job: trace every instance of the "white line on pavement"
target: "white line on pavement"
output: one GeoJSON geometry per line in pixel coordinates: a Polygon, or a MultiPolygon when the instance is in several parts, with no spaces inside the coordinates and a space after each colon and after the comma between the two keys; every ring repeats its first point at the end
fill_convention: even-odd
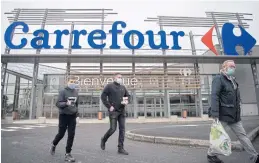
{"type": "Polygon", "coordinates": [[[29,130],[34,128],[23,127],[25,128],[22,128],[20,129],[29,130]]]}
{"type": "Polygon", "coordinates": [[[8,129],[0,129],[3,131],[9,131],[7,132],[12,131],[16,131],[18,130],[8,129]]]}
{"type": "Polygon", "coordinates": [[[36,126],[30,125],[26,125],[23,127],[36,128],[42,128],[47,127],[46,125],[42,126],[44,125],[40,126],[38,126],[34,125],[36,126]]]}
{"type": "Polygon", "coordinates": [[[7,127],[5,128],[16,129],[21,129],[23,127],[7,127]]]}

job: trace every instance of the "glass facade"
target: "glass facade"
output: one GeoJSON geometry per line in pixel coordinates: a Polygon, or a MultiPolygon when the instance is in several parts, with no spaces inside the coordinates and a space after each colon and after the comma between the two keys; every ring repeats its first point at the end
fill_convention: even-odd
{"type": "MultiPolygon", "coordinates": [[[[127,107],[127,117],[134,117],[134,103],[136,104],[137,112],[137,116],[154,117],[165,117],[165,101],[164,90],[136,90],[136,97],[137,98],[133,98],[135,92],[131,89],[128,90],[131,95],[131,103],[127,107]]],[[[198,96],[197,89],[190,89],[186,88],[185,90],[181,89],[177,89],[169,90],[170,108],[170,114],[173,115],[181,116],[183,110],[187,110],[189,116],[193,117],[197,116],[197,112],[199,111],[199,100],[198,96]]],[[[43,105],[42,116],[49,118],[56,118],[58,115],[58,108],[56,108],[56,103],[58,96],[59,90],[64,88],[66,84],[65,79],[65,75],[48,74],[44,76],[44,88],[43,105]]],[[[79,95],[79,113],[81,118],[97,118],[98,111],[102,111],[106,114],[107,109],[104,107],[100,101],[101,90],[88,89],[87,87],[78,87],[79,95]]],[[[206,114],[208,109],[209,104],[210,84],[212,79],[212,75],[200,75],[201,81],[201,89],[204,114],[206,114]]]]}
{"type": "MultiPolygon", "coordinates": [[[[210,103],[210,99],[211,85],[214,74],[208,74],[204,75],[199,75],[200,81],[200,88],[201,96],[199,96],[198,89],[190,88],[186,87],[185,89],[168,89],[169,95],[168,100],[169,98],[170,111],[167,110],[167,102],[165,94],[165,90],[153,89],[133,89],[128,87],[129,92],[131,95],[131,102],[127,107],[127,116],[131,118],[142,116],[149,118],[168,117],[167,113],[170,112],[170,115],[182,116],[183,110],[187,110],[188,117],[195,117],[199,116],[201,100],[202,102],[203,114],[207,114],[210,103]]],[[[2,108],[2,116],[12,116],[13,111],[17,113],[17,119],[29,119],[32,83],[30,77],[15,74],[7,72],[5,80],[4,94],[2,108]]],[[[59,90],[63,89],[66,85],[66,78],[64,74],[45,74],[37,85],[36,102],[37,117],[42,116],[49,118],[58,118],[58,109],[56,106],[59,90]]],[[[79,94],[79,115],[81,118],[92,119],[92,118],[96,119],[99,111],[103,112],[105,117],[107,114],[107,110],[100,100],[100,96],[103,88],[94,89],[86,86],[78,88],[79,94]]],[[[253,84],[245,84],[240,82],[241,95],[246,92],[241,90],[250,88],[253,89],[253,84]]],[[[246,98],[242,97],[241,96],[243,105],[252,105],[252,103],[247,102],[246,98]]],[[[242,110],[242,114],[246,114],[246,110],[242,110]]],[[[238,78],[239,82],[242,78],[238,78]]]]}
{"type": "Polygon", "coordinates": [[[5,98],[4,103],[6,105],[2,105],[2,111],[4,108],[4,113],[3,111],[4,116],[8,116],[12,115],[12,112],[17,112],[18,114],[19,119],[27,119],[29,116],[30,97],[31,87],[31,81],[20,77],[18,76],[7,73],[6,76],[4,94],[5,98]]]}

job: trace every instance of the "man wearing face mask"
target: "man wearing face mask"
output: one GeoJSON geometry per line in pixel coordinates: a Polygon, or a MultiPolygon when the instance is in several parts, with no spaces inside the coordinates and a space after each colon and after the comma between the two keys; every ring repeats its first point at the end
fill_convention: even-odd
{"type": "Polygon", "coordinates": [[[101,140],[101,149],[105,151],[105,144],[110,136],[116,131],[117,125],[118,120],[119,128],[118,149],[118,153],[121,154],[128,155],[128,153],[124,148],[125,127],[125,120],[126,116],[125,107],[128,103],[130,96],[126,88],[122,84],[122,75],[118,73],[116,73],[114,78],[114,82],[107,85],[106,86],[103,91],[101,97],[101,99],[104,105],[108,108],[109,114],[110,124],[110,128],[106,133],[101,140]]]}
{"type": "Polygon", "coordinates": [[[53,155],[55,154],[55,149],[61,139],[64,137],[66,130],[68,130],[68,135],[66,148],[65,161],[75,162],[75,159],[72,157],[71,152],[75,134],[76,124],[76,120],[78,112],[78,93],[76,89],[75,90],[76,87],[75,80],[71,79],[69,79],[67,87],[60,91],[56,105],[59,109],[59,128],[58,133],[55,138],[52,142],[50,153],[53,155]]]}
{"type": "MultiPolygon", "coordinates": [[[[228,60],[223,63],[222,68],[219,75],[214,78],[212,83],[211,102],[211,107],[209,111],[209,115],[215,120],[219,120],[226,131],[230,129],[234,132],[240,142],[243,146],[245,150],[249,155],[252,163],[259,163],[258,153],[257,153],[248,137],[247,136],[242,124],[240,116],[240,94],[238,84],[235,80],[234,76],[236,67],[234,61],[228,60]]],[[[223,161],[218,158],[216,153],[209,147],[207,158],[210,163],[223,163],[223,161]]]]}

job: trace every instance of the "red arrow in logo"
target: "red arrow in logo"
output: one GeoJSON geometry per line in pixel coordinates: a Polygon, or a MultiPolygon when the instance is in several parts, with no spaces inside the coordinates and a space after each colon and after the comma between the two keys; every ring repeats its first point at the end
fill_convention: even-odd
{"type": "Polygon", "coordinates": [[[212,26],[210,30],[203,36],[201,40],[214,54],[218,55],[218,54],[213,44],[212,38],[213,30],[215,26],[216,25],[212,26]]]}

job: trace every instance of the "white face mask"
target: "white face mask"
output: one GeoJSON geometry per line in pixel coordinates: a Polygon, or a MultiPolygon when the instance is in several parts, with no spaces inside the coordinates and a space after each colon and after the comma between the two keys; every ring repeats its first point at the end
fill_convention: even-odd
{"type": "Polygon", "coordinates": [[[122,84],[122,79],[120,78],[116,78],[116,80],[115,80],[118,84],[122,84]]]}

